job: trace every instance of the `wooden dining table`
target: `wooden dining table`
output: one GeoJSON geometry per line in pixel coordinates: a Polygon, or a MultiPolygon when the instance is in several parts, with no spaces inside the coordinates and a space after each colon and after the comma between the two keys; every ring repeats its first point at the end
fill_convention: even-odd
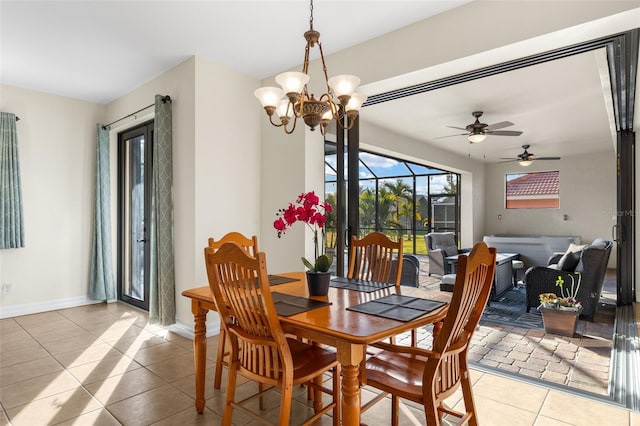
{"type": "MultiPolygon", "coordinates": [[[[397,288],[393,286],[371,292],[364,292],[331,287],[327,296],[308,296],[305,272],[290,272],[277,275],[296,279],[294,281],[270,287],[272,291],[330,302],[330,305],[289,316],[278,316],[284,332],[335,348],[338,360],[341,365],[342,426],[360,425],[360,396],[359,369],[368,345],[419,327],[441,321],[446,314],[451,295],[449,293],[404,286],[397,288]],[[347,310],[347,308],[391,294],[398,294],[447,302],[448,303],[417,318],[406,321],[395,320],[364,313],[347,310]]],[[[183,290],[182,295],[191,299],[194,322],[194,355],[196,396],[195,405],[198,413],[203,413],[205,404],[206,334],[206,316],[209,310],[216,310],[209,286],[183,290]]]]}

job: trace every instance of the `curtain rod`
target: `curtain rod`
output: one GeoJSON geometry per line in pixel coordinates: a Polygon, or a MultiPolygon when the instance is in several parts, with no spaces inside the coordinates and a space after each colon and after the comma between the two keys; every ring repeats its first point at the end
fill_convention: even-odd
{"type": "MultiPolygon", "coordinates": [[[[145,110],[155,105],[155,103],[153,103],[134,112],[118,119],[106,125],[103,125],[102,128],[106,130],[107,128],[116,123],[132,116],[136,115],[136,114],[145,110]]],[[[171,102],[171,99],[169,95],[167,95],[162,98],[162,102],[171,102]]]]}

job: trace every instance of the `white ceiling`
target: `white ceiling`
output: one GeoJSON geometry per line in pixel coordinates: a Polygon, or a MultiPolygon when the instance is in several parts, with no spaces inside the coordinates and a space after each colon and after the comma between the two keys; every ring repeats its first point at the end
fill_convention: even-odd
{"type": "MultiPolygon", "coordinates": [[[[260,79],[301,64],[304,51],[303,33],[308,29],[309,5],[307,1],[236,0],[232,1],[116,1],[0,1],[0,83],[100,103],[107,103],[127,93],[193,55],[199,55],[260,79]]],[[[522,151],[521,144],[531,144],[529,151],[539,156],[567,156],[583,153],[612,150],[614,145],[613,123],[607,66],[603,50],[579,55],[364,108],[361,115],[363,124],[371,122],[444,149],[485,161],[499,161],[499,157],[514,157],[522,151]],[[523,130],[523,135],[516,137],[489,136],[484,143],[470,145],[464,136],[439,138],[461,132],[445,126],[463,127],[473,122],[471,111],[485,111],[481,121],[488,124],[509,120],[515,124],[503,130],[523,130]]],[[[321,32],[325,56],[471,1],[467,0],[428,1],[401,0],[314,0],[314,28],[321,32]]],[[[379,93],[384,84],[373,83],[365,87],[365,93],[379,93]]]]}

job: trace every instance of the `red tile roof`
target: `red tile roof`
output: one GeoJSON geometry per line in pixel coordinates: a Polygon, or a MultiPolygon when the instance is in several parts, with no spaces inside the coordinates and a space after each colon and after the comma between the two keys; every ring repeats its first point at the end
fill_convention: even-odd
{"type": "Polygon", "coordinates": [[[507,182],[506,187],[507,197],[538,195],[559,195],[559,171],[550,171],[548,172],[542,172],[528,173],[507,182]]]}

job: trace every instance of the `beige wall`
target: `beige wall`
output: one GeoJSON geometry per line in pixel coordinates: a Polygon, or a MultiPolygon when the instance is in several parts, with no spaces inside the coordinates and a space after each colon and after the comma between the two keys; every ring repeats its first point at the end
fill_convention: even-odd
{"type": "MultiPolygon", "coordinates": [[[[519,166],[517,162],[491,164],[487,166],[486,205],[486,234],[532,234],[555,235],[576,235],[582,238],[583,243],[590,243],[597,237],[611,240],[611,228],[615,223],[616,201],[616,164],[614,152],[605,152],[567,157],[557,161],[538,161],[527,167],[519,166]],[[505,209],[505,174],[516,173],[558,170],[560,186],[560,209],[505,209]]],[[[615,267],[615,249],[610,259],[610,267],[615,267]]]]}
{"type": "Polygon", "coordinates": [[[105,117],[105,106],[3,85],[0,89],[0,110],[17,114],[21,118],[17,125],[24,210],[25,248],[0,250],[0,282],[12,285],[12,292],[0,295],[0,317],[5,317],[78,305],[87,303],[89,269],[91,256],[91,243],[95,177],[96,124],[105,117]]]}

